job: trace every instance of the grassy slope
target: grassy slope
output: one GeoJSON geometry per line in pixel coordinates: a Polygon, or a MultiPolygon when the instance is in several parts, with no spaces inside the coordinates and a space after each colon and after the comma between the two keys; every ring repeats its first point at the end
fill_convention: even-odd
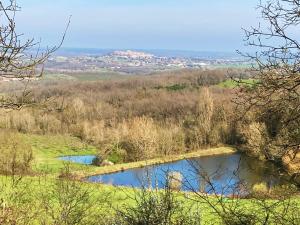
{"type": "MultiPolygon", "coordinates": [[[[55,186],[56,180],[56,176],[61,168],[64,166],[64,162],[57,159],[57,157],[67,155],[77,155],[96,154],[96,148],[82,143],[79,139],[65,136],[50,136],[28,135],[23,135],[24,139],[32,146],[35,157],[34,169],[38,172],[46,171],[48,175],[29,177],[25,178],[24,184],[29,191],[28,193],[32,199],[32,207],[39,207],[41,200],[40,195],[51,191],[55,186]]],[[[93,198],[100,198],[104,196],[108,197],[109,204],[105,204],[104,209],[108,213],[113,212],[110,211],[112,206],[115,208],[134,204],[132,197],[136,192],[137,190],[130,188],[120,188],[107,185],[95,184],[80,182],[79,184],[84,188],[90,188],[94,193],[93,198]]],[[[111,172],[126,167],[142,166],[146,163],[151,163],[148,161],[129,164],[117,165],[110,167],[102,168],[91,166],[84,166],[75,164],[71,164],[72,171],[80,172],[85,174],[99,172],[111,172]]],[[[200,209],[203,224],[210,224],[211,221],[217,219],[217,215],[213,213],[211,208],[205,203],[201,203],[196,206],[200,209]]],[[[183,204],[193,204],[194,202],[185,198],[186,193],[176,193],[177,198],[183,201],[183,204]]],[[[253,206],[251,200],[241,200],[241,207],[247,207],[249,210],[253,206]]],[[[0,176],[0,184],[8,183],[10,178],[0,176]]],[[[219,148],[219,151],[228,152],[230,148],[219,148]]],[[[151,161],[154,163],[162,162],[161,159],[156,159],[151,161]]],[[[184,158],[188,155],[182,155],[175,158],[178,159],[184,158]]],[[[190,157],[194,157],[198,154],[193,153],[188,156],[190,157]]],[[[295,204],[300,204],[299,200],[297,197],[295,204]]],[[[189,198],[193,198],[193,194],[188,194],[189,198]]],[[[224,199],[230,203],[234,200],[224,199]]],[[[211,153],[217,149],[212,149],[210,153],[211,153]]],[[[6,195],[5,190],[1,193],[6,195]]],[[[9,188],[9,185],[4,185],[8,188],[9,188]]],[[[211,198],[215,201],[213,197],[211,198]]]]}
{"type": "MultiPolygon", "coordinates": [[[[20,187],[19,188],[23,190],[31,190],[28,192],[24,192],[26,198],[31,198],[33,210],[43,204],[40,196],[50,194],[55,187],[56,177],[61,169],[64,167],[64,162],[56,158],[58,157],[68,155],[86,155],[95,154],[97,150],[95,147],[84,144],[79,139],[66,136],[53,136],[27,135],[23,135],[24,140],[32,146],[35,159],[33,165],[34,170],[39,173],[46,172],[38,176],[24,178],[20,187]]],[[[133,195],[139,190],[125,187],[115,187],[107,185],[78,182],[83,188],[87,188],[93,191],[93,198],[103,198],[103,196],[109,196],[109,200],[103,206],[106,213],[111,212],[112,207],[117,208],[134,204],[133,195]]],[[[140,166],[151,163],[163,163],[162,159],[157,159],[153,160],[129,164],[117,165],[110,167],[101,168],[93,166],[87,166],[71,163],[70,167],[73,172],[75,171],[86,175],[90,173],[101,172],[111,172],[115,170],[120,170],[120,168],[130,168],[140,166]]],[[[8,189],[2,189],[2,193],[4,196],[11,191],[9,183],[11,178],[0,176],[0,184],[8,189]]],[[[202,205],[202,216],[205,216],[205,220],[209,221],[213,215],[208,212],[210,211],[206,206],[202,205]]],[[[177,193],[178,198],[184,201],[184,193],[177,193]]],[[[186,155],[182,155],[172,159],[174,160],[186,157],[186,155]]],[[[192,204],[192,201],[188,201],[184,204],[192,204]]],[[[190,157],[197,156],[193,152],[190,157]]],[[[227,150],[220,148],[220,150],[228,151],[227,150]]]]}
{"type": "MultiPolygon", "coordinates": [[[[141,190],[132,188],[120,187],[115,187],[106,185],[85,183],[80,183],[80,185],[83,191],[87,191],[91,194],[91,198],[88,201],[94,202],[96,208],[106,215],[114,215],[114,209],[124,209],[130,206],[135,206],[135,195],[141,190]]],[[[29,214],[40,210],[44,203],[43,198],[51,198],[51,204],[57,204],[57,199],[54,199],[53,192],[57,188],[56,183],[56,179],[50,176],[46,178],[32,177],[24,178],[18,186],[14,188],[14,191],[22,193],[22,197],[19,201],[31,199],[30,204],[30,208],[26,210],[29,214]]],[[[190,199],[186,198],[187,193],[175,193],[175,194],[178,201],[190,208],[195,210],[200,211],[201,221],[205,224],[211,224],[212,221],[218,220],[217,215],[213,213],[210,207],[205,203],[197,204],[191,199],[196,195],[188,194],[190,199]]],[[[11,181],[8,177],[0,176],[0,185],[1,189],[0,198],[5,199],[12,191],[10,184],[11,181]],[[1,184],[5,184],[3,187],[1,184]]],[[[39,217],[47,217],[40,212],[35,217],[36,220],[40,219],[39,217]]],[[[37,225],[41,223],[36,222],[37,225]]],[[[212,197],[213,201],[215,201],[212,197]]]]}
{"type": "MultiPolygon", "coordinates": [[[[114,209],[125,209],[129,206],[135,206],[135,196],[140,191],[137,189],[121,187],[115,187],[104,185],[78,182],[83,191],[87,191],[91,194],[91,198],[87,199],[86,201],[92,202],[96,208],[91,209],[94,210],[98,210],[106,215],[114,215],[114,209]]],[[[53,197],[53,191],[56,191],[56,179],[52,177],[43,178],[35,177],[29,177],[23,179],[22,183],[13,190],[18,192],[19,188],[23,197],[16,202],[31,199],[28,213],[39,211],[44,203],[42,198],[47,198],[51,199],[51,204],[57,204],[57,199],[53,197]]],[[[213,211],[210,205],[196,194],[192,193],[175,192],[175,197],[184,207],[188,207],[191,213],[198,212],[201,219],[202,224],[221,224],[219,216],[213,211]]],[[[254,207],[256,212],[263,212],[264,205],[258,204],[255,200],[247,199],[242,199],[238,200],[236,199],[222,198],[222,199],[211,196],[207,196],[206,199],[217,208],[222,209],[218,206],[221,201],[227,205],[227,207],[234,207],[248,213],[253,212],[254,207]]],[[[6,177],[0,176],[0,184],[7,184],[1,189],[0,198],[6,200],[6,196],[12,191],[9,184],[10,180],[6,177]]],[[[297,204],[300,208],[300,198],[296,198],[289,203],[295,207],[297,204]]],[[[271,200],[264,203],[265,204],[271,205],[275,202],[271,200]]],[[[45,217],[45,215],[39,213],[35,219],[40,219],[37,217],[45,217]]],[[[284,210],[279,207],[277,210],[284,210]]],[[[37,222],[36,224],[41,224],[37,222]]]]}
{"type": "MultiPolygon", "coordinates": [[[[65,136],[53,136],[45,135],[47,136],[33,135],[23,135],[23,137],[27,143],[28,143],[32,146],[34,157],[34,161],[33,165],[35,171],[40,172],[54,173],[58,173],[63,166],[64,166],[64,162],[56,158],[61,156],[78,155],[89,155],[96,154],[97,150],[95,147],[82,143],[79,139],[71,137],[65,136]]],[[[80,170],[88,168],[85,166],[76,164],[72,164],[73,170],[80,170]]]]}

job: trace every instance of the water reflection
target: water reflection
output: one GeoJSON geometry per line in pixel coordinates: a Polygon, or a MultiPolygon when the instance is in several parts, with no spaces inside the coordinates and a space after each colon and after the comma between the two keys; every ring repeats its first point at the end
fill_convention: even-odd
{"type": "Polygon", "coordinates": [[[251,188],[255,183],[265,182],[270,186],[284,183],[283,179],[281,178],[273,165],[261,162],[239,154],[235,154],[231,155],[206,157],[188,160],[183,160],[176,162],[152,166],[148,166],[143,168],[127,170],[123,172],[89,177],[87,181],[94,182],[98,182],[120,186],[128,186],[135,187],[148,186],[160,188],[165,188],[167,181],[167,175],[171,172],[178,172],[183,176],[182,183],[182,190],[189,191],[193,190],[198,191],[211,193],[212,192],[216,192],[220,194],[231,194],[241,187],[242,183],[247,188],[251,188]]]}
{"type": "Polygon", "coordinates": [[[70,162],[82,164],[89,165],[91,165],[96,158],[96,156],[94,155],[87,155],[83,156],[69,156],[59,157],[60,160],[68,161],[70,162]]]}

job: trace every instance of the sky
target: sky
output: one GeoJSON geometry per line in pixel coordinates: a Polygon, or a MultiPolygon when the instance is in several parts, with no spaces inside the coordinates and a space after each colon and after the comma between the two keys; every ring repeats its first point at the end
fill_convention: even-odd
{"type": "Polygon", "coordinates": [[[259,0],[134,0],[17,0],[22,9],[17,16],[17,27],[20,33],[24,33],[25,37],[34,37],[38,40],[41,39],[43,46],[58,44],[68,21],[69,16],[72,15],[71,22],[63,47],[113,49],[160,49],[206,51],[233,51],[244,48],[242,27],[247,28],[258,24],[259,11],[254,10],[259,0]]]}

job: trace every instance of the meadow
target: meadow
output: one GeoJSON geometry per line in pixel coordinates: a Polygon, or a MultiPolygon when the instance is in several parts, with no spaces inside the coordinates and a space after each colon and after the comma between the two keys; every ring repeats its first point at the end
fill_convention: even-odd
{"type": "MultiPolygon", "coordinates": [[[[214,195],[210,196],[191,192],[182,192],[163,190],[138,189],[122,187],[115,187],[108,185],[87,183],[77,180],[82,175],[90,175],[94,173],[105,173],[137,166],[143,166],[145,162],[138,162],[133,165],[124,164],[100,168],[92,165],[88,166],[60,161],[57,157],[65,155],[77,155],[92,154],[96,153],[96,148],[82,142],[77,138],[66,136],[34,135],[22,134],[20,138],[25,143],[30,143],[33,151],[32,172],[28,175],[0,176],[0,180],[2,209],[0,219],[3,224],[9,224],[13,222],[17,224],[72,224],[76,223],[81,224],[115,224],[115,218],[119,216],[120,212],[124,213],[133,209],[139,210],[135,207],[146,207],[147,201],[153,199],[162,199],[171,198],[174,209],[180,205],[180,212],[176,210],[171,218],[181,216],[183,212],[191,218],[197,218],[197,224],[220,224],[224,222],[224,216],[230,216],[230,221],[237,220],[236,216],[241,212],[245,215],[251,215],[255,213],[258,218],[264,219],[267,206],[276,211],[278,215],[270,214],[270,220],[274,222],[280,214],[285,219],[289,219],[295,215],[286,214],[286,205],[296,210],[300,207],[300,201],[297,196],[287,200],[275,199],[258,199],[254,197],[247,199],[235,199],[230,197],[214,195]]],[[[162,159],[152,160],[152,163],[162,163],[162,159]]],[[[223,150],[222,149],[210,149],[215,153],[223,150]]],[[[184,157],[198,156],[191,154],[184,157]]],[[[154,207],[165,207],[160,204],[154,207]]]]}
{"type": "MultiPolygon", "coordinates": [[[[293,187],[283,187],[273,191],[265,190],[265,184],[260,185],[254,195],[244,199],[198,193],[187,193],[174,190],[155,190],[114,187],[109,185],[86,183],[83,178],[90,175],[110,173],[152,164],[157,164],[206,155],[223,154],[230,154],[246,140],[250,143],[256,143],[258,139],[243,123],[237,122],[234,112],[233,96],[239,87],[230,78],[240,78],[252,84],[256,82],[248,79],[250,73],[241,69],[219,69],[217,70],[194,70],[172,71],[146,76],[130,76],[107,79],[100,74],[96,81],[89,76],[83,78],[69,79],[74,75],[60,76],[61,80],[46,79],[32,82],[28,87],[28,95],[21,99],[26,106],[16,110],[1,109],[0,118],[0,135],[2,156],[0,170],[2,175],[0,180],[1,194],[1,207],[0,222],[4,224],[130,224],[127,220],[131,215],[133,220],[146,215],[150,218],[161,220],[162,211],[169,215],[172,221],[180,221],[179,217],[189,222],[178,224],[238,224],[239,219],[245,219],[245,224],[249,224],[249,218],[254,221],[262,221],[267,214],[269,220],[276,221],[279,215],[286,220],[299,221],[298,214],[284,214],[288,209],[291,213],[299,208],[299,198],[293,194],[278,199],[273,192],[292,193],[293,187]],[[98,155],[101,160],[95,165],[83,165],[61,161],[58,156],[98,155]],[[110,166],[101,166],[105,159],[115,164],[110,166]],[[260,198],[262,193],[268,198],[260,198]]],[[[9,96],[11,101],[19,101],[23,90],[23,83],[17,84],[2,84],[1,89],[2,96],[9,96]]]]}

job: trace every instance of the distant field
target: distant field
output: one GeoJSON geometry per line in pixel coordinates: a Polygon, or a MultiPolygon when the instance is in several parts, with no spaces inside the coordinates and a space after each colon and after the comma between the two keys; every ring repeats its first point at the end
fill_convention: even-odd
{"type": "Polygon", "coordinates": [[[86,73],[72,74],[71,76],[77,80],[84,81],[92,81],[103,80],[120,79],[126,79],[126,75],[123,75],[119,73],[109,72],[107,73],[94,73],[96,74],[90,73],[86,73]]]}
{"type": "Polygon", "coordinates": [[[234,64],[228,64],[230,65],[226,64],[213,65],[209,66],[214,69],[224,69],[228,68],[243,69],[247,69],[252,68],[253,65],[249,63],[250,64],[245,64],[238,63],[234,64]]]}
{"type": "Polygon", "coordinates": [[[62,74],[45,74],[42,78],[42,80],[76,80],[76,78],[70,75],[62,74]]]}
{"type": "Polygon", "coordinates": [[[114,79],[126,79],[127,74],[124,74],[111,71],[99,71],[101,72],[90,73],[92,72],[73,73],[54,73],[56,74],[47,73],[44,75],[43,80],[68,80],[87,81],[107,80],[114,79]]]}
{"type": "Polygon", "coordinates": [[[219,87],[226,88],[234,88],[240,86],[247,85],[251,86],[255,84],[256,82],[257,84],[257,80],[251,79],[245,79],[237,80],[237,81],[235,80],[229,79],[225,81],[218,84],[219,87]]]}

